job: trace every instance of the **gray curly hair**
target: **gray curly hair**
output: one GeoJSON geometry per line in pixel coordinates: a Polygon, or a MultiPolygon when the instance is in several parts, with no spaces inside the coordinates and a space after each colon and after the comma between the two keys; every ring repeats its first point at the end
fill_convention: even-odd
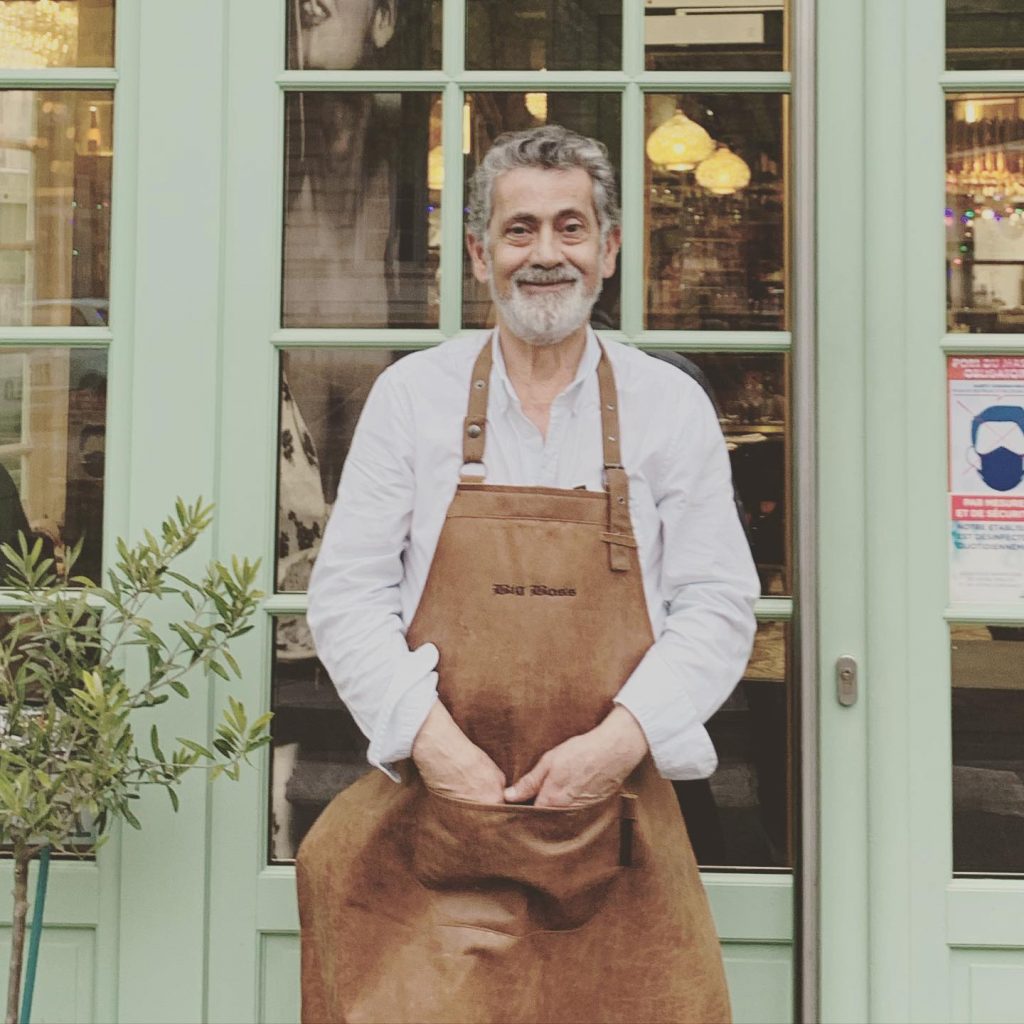
{"type": "Polygon", "coordinates": [[[567,169],[577,167],[584,169],[590,175],[599,227],[602,239],[621,222],[614,172],[609,160],[606,147],[600,142],[559,125],[550,124],[522,131],[505,133],[498,137],[476,170],[470,182],[467,233],[481,241],[485,239],[492,212],[494,182],[501,173],[521,168],[567,169]]]}

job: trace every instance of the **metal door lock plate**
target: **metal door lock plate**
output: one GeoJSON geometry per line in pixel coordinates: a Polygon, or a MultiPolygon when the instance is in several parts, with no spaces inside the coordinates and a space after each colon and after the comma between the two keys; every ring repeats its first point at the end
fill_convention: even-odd
{"type": "Polygon", "coordinates": [[[836,663],[836,692],[838,701],[842,706],[847,707],[854,705],[858,697],[858,673],[856,660],[851,656],[841,656],[836,663]]]}

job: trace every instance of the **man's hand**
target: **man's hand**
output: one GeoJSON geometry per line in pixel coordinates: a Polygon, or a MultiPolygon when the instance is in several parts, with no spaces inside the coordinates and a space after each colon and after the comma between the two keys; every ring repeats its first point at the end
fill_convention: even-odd
{"type": "Polygon", "coordinates": [[[532,769],[504,792],[504,799],[510,803],[521,803],[535,797],[534,805],[540,807],[575,807],[595,802],[614,794],[647,752],[648,746],[642,730],[628,710],[617,705],[598,726],[589,732],[571,738],[544,754],[532,769]]]}
{"type": "Polygon", "coordinates": [[[485,752],[470,741],[454,721],[442,703],[438,701],[431,710],[417,735],[412,748],[412,757],[427,788],[455,798],[482,803],[504,803],[503,791],[507,781],[501,771],[485,752]]]}

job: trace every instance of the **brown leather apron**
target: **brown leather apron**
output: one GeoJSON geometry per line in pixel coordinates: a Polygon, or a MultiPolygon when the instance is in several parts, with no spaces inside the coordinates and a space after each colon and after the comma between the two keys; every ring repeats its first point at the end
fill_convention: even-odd
{"type": "MultiPolygon", "coordinates": [[[[731,1017],[719,946],[695,860],[671,785],[646,756],[616,796],[574,810],[470,803],[429,791],[411,766],[401,786],[374,772],[339,794],[319,818],[299,850],[297,870],[302,938],[302,1020],[306,1023],[488,1022],[727,1022],[731,1017]]],[[[431,641],[439,647],[439,696],[460,726],[513,782],[552,746],[594,727],[611,711],[613,698],[653,641],[629,511],[627,475],[620,465],[616,390],[605,353],[598,367],[607,492],[491,485],[464,476],[450,505],[419,607],[407,633],[410,648],[431,641]]],[[[474,368],[464,432],[464,462],[483,465],[492,342],[486,342],[474,368]]]]}

